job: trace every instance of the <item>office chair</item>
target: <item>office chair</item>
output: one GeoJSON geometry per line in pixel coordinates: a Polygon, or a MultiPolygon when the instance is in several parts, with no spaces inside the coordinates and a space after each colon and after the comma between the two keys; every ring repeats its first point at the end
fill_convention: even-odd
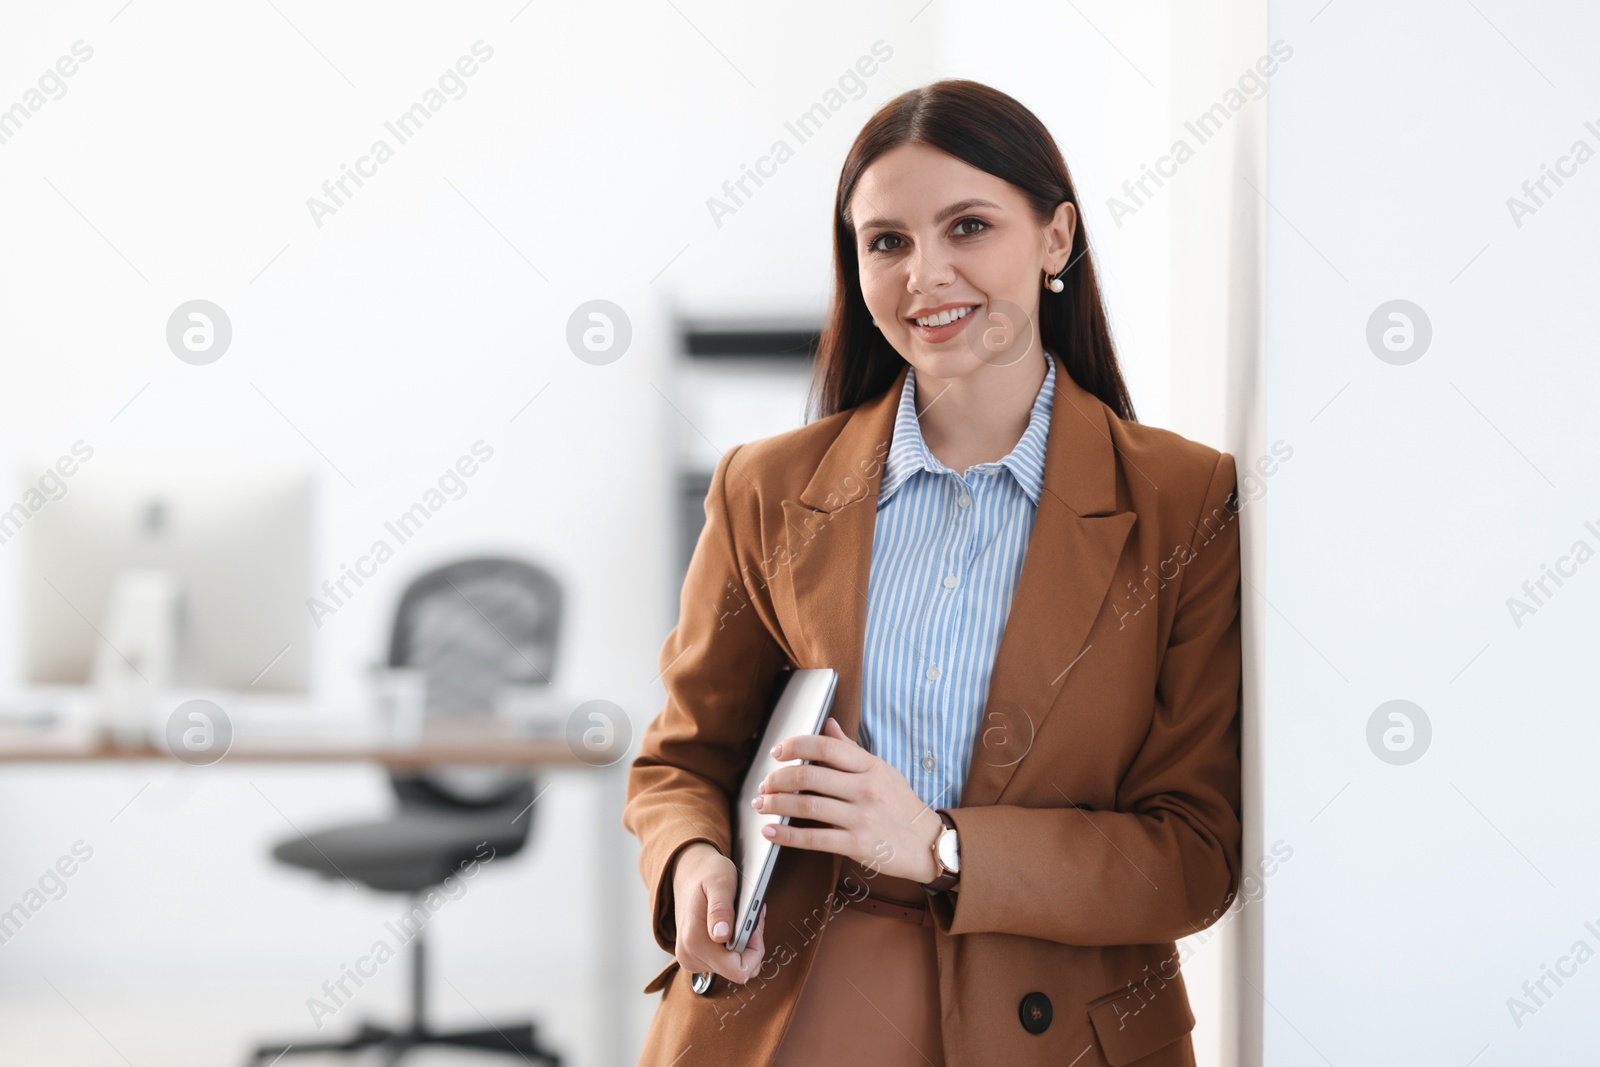
{"type": "MultiPolygon", "coordinates": [[[[409,894],[413,899],[411,949],[410,1019],[406,1029],[394,1030],[362,1022],[357,1033],[343,1041],[311,1040],[258,1046],[250,1063],[269,1063],[286,1054],[352,1052],[381,1047],[391,1064],[419,1044],[515,1053],[530,1062],[560,1067],[560,1056],[540,1043],[534,1022],[526,1020],[468,1031],[442,1032],[429,1028],[425,1019],[427,910],[421,903],[428,893],[475,860],[497,861],[520,852],[529,837],[536,783],[528,774],[493,768],[436,768],[418,772],[390,772],[390,783],[400,805],[389,819],[332,828],[281,842],[272,853],[278,861],[335,879],[348,879],[381,891],[409,894]]],[[[441,566],[416,578],[403,593],[396,613],[388,651],[388,665],[423,668],[428,684],[427,709],[432,716],[492,709],[497,688],[504,684],[548,684],[553,671],[562,602],[559,584],[541,568],[511,558],[476,558],[441,566]]]]}

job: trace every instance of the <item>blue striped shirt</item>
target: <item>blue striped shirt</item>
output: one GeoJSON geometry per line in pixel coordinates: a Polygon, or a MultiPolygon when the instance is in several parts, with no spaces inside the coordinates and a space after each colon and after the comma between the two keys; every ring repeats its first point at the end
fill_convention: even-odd
{"type": "Polygon", "coordinates": [[[920,797],[932,808],[959,806],[1001,637],[1022,567],[1042,486],[1056,371],[1054,357],[1047,356],[1048,371],[1031,409],[1028,425],[1014,449],[998,461],[975,464],[960,475],[929,452],[918,422],[914,367],[907,370],[879,492],[869,579],[859,735],[862,745],[900,770],[920,797]]]}

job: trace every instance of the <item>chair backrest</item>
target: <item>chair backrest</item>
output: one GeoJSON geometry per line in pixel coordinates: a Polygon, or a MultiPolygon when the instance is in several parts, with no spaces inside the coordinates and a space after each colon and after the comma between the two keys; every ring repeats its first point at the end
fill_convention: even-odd
{"type": "MultiPolygon", "coordinates": [[[[388,665],[421,668],[427,680],[427,710],[432,716],[492,712],[501,686],[550,684],[554,673],[562,611],[562,589],[545,569],[515,558],[490,557],[467,559],[440,566],[415,578],[402,594],[395,616],[388,651],[388,665]]],[[[390,780],[402,805],[481,810],[485,808],[531,803],[532,783],[529,774],[497,768],[443,767],[417,772],[392,772],[390,780]]]]}

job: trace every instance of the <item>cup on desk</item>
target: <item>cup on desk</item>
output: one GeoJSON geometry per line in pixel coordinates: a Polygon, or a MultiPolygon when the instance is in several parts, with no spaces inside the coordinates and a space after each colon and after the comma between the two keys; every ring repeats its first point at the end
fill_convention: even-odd
{"type": "Polygon", "coordinates": [[[415,668],[375,666],[368,669],[370,705],[379,737],[385,742],[410,747],[421,742],[427,698],[427,677],[425,671],[415,668]]]}

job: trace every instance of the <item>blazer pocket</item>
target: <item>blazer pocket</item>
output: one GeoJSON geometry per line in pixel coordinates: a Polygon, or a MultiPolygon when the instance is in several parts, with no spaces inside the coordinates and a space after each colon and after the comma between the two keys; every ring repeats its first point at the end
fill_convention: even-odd
{"type": "Polygon", "coordinates": [[[644,987],[643,993],[648,994],[653,993],[665,987],[671,979],[673,973],[681,964],[674,958],[644,987]]]}
{"type": "Polygon", "coordinates": [[[1183,987],[1175,984],[1151,994],[1140,989],[1122,989],[1089,1002],[1088,1013],[1106,1062],[1116,1067],[1133,1063],[1178,1039],[1192,1030],[1195,1021],[1183,987]]]}

